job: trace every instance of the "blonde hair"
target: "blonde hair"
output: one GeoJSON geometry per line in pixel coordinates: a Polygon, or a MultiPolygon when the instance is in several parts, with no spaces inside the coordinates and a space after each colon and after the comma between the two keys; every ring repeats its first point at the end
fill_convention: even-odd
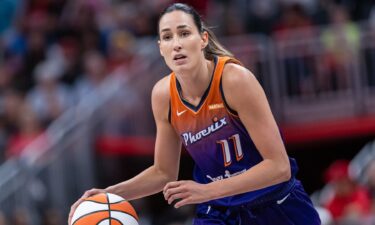
{"type": "Polygon", "coordinates": [[[218,40],[216,36],[210,28],[208,28],[204,23],[202,27],[203,33],[205,30],[208,34],[208,44],[205,48],[204,50],[205,58],[208,59],[212,59],[215,55],[220,56],[228,56],[233,58],[234,57],[232,53],[223,46],[218,40]]]}

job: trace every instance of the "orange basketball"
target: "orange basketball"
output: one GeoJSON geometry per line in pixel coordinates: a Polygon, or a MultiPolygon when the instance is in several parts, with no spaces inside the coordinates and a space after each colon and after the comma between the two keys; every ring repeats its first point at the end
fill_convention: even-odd
{"type": "Polygon", "coordinates": [[[138,225],[138,218],[137,214],[135,210],[130,203],[121,197],[113,194],[107,193],[101,193],[96,195],[86,198],[77,208],[72,217],[71,225],[138,225]]]}

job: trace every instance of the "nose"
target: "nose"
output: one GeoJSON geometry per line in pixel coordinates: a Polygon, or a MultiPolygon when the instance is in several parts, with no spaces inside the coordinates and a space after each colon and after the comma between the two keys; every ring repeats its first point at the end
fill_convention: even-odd
{"type": "Polygon", "coordinates": [[[173,49],[176,51],[178,51],[182,49],[182,46],[179,38],[177,36],[175,39],[174,37],[173,44],[173,49]]]}

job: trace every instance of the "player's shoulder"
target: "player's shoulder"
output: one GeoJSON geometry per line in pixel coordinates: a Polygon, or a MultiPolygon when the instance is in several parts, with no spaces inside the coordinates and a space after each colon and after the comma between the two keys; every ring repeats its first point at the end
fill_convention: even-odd
{"type": "Polygon", "coordinates": [[[152,98],[151,96],[153,109],[156,116],[161,115],[168,115],[169,104],[170,100],[169,86],[170,80],[170,75],[164,77],[155,84],[152,91],[152,98]]]}
{"type": "Polygon", "coordinates": [[[153,88],[152,93],[153,98],[155,97],[159,99],[159,98],[169,100],[170,79],[171,75],[167,75],[161,79],[155,84],[153,88]]]}
{"type": "Polygon", "coordinates": [[[222,81],[225,86],[234,87],[241,87],[249,82],[255,78],[251,71],[246,68],[243,66],[235,63],[229,62],[224,67],[222,75],[222,81]]]}

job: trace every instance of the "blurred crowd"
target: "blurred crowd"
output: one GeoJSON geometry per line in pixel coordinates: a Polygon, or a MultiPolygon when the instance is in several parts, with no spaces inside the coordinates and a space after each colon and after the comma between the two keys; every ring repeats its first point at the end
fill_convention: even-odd
{"type": "MultiPolygon", "coordinates": [[[[143,38],[155,37],[158,16],[164,7],[174,1],[169,0],[149,1],[130,0],[126,1],[82,0],[75,1],[63,0],[5,0],[0,2],[0,147],[0,161],[18,154],[25,145],[42,133],[46,126],[93,89],[110,74],[119,69],[128,67],[137,55],[136,46],[143,38]]],[[[324,71],[317,81],[324,90],[331,79],[327,74],[334,72],[340,73],[340,61],[350,62],[342,52],[352,52],[349,48],[355,48],[359,43],[359,34],[358,25],[352,21],[375,21],[375,8],[372,1],[296,0],[237,0],[233,1],[217,0],[205,0],[203,1],[184,1],[194,6],[219,36],[227,36],[250,33],[259,33],[267,35],[275,35],[276,39],[292,38],[283,34],[284,30],[305,29],[304,37],[308,36],[312,27],[317,25],[338,24],[337,30],[328,29],[322,33],[322,39],[330,53],[325,55],[325,64],[319,69],[324,71]],[[345,34],[343,39],[351,45],[344,45],[332,37],[341,32],[345,34]]],[[[290,94],[295,94],[308,89],[308,82],[299,82],[300,77],[295,77],[293,71],[288,71],[289,81],[293,83],[298,81],[298,85],[288,85],[290,94]]],[[[349,78],[343,75],[335,84],[343,87],[348,86],[349,78]]],[[[285,61],[286,65],[299,63],[292,59],[285,61]]]]}
{"type": "Polygon", "coordinates": [[[323,224],[356,225],[368,225],[375,224],[375,142],[371,142],[364,147],[359,152],[351,161],[343,159],[337,159],[328,167],[322,177],[325,182],[324,187],[312,194],[312,198],[315,205],[319,210],[323,224]]]}
{"type": "MultiPolygon", "coordinates": [[[[109,75],[125,71],[139,59],[137,54],[136,47],[142,39],[152,38],[156,40],[158,16],[164,7],[175,1],[169,0],[148,1],[144,0],[1,0],[0,4],[0,163],[7,159],[18,156],[26,146],[43,133],[50,123],[101,84],[109,75]]],[[[302,36],[293,36],[294,39],[309,37],[316,26],[334,25],[335,29],[323,29],[321,37],[327,51],[323,65],[319,69],[324,76],[318,77],[317,81],[323,91],[334,77],[326,74],[340,73],[342,65],[351,61],[350,54],[360,43],[358,22],[367,21],[375,25],[375,4],[370,0],[213,0],[183,1],[196,8],[218,36],[230,36],[249,33],[271,36],[278,40],[291,38],[283,32],[298,29],[304,31],[302,36]],[[343,44],[334,38],[336,34],[341,34],[343,44]]],[[[332,199],[319,203],[329,210],[334,220],[359,215],[371,215],[373,201],[370,192],[360,187],[347,176],[348,163],[340,161],[332,166],[332,171],[327,173],[328,192],[332,199]]],[[[29,224],[26,217],[16,216],[7,223],[4,215],[0,214],[0,225],[8,224],[21,225],[29,224]]],[[[296,85],[289,85],[289,94],[309,92],[309,80],[296,85]]],[[[56,212],[46,212],[46,225],[62,224],[57,219],[56,212]]],[[[348,86],[350,78],[343,76],[334,83],[339,89],[348,86]]],[[[290,83],[299,79],[290,71],[290,83]]],[[[182,224],[177,222],[169,224],[182,224]]]]}

